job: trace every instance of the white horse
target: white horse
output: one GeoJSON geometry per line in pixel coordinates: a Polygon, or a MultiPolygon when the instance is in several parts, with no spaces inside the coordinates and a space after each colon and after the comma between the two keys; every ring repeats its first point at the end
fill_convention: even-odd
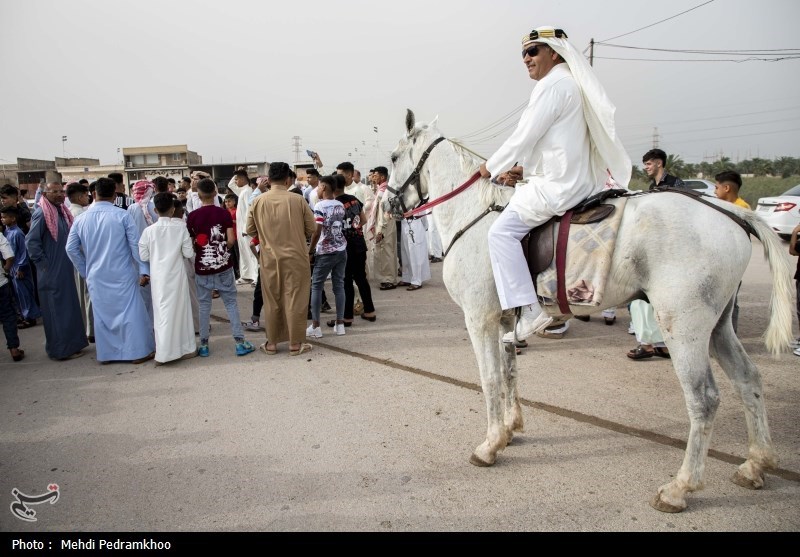
{"type": "MultiPolygon", "coordinates": [[[[687,507],[687,494],[702,487],[703,473],[719,396],[710,366],[709,351],[719,363],[744,403],[749,445],[748,457],[732,477],[735,484],[756,490],[764,485],[764,472],[778,464],[770,437],[760,376],[734,332],[731,319],[735,293],[751,256],[751,238],[731,218],[684,195],[656,194],[629,198],[621,221],[603,307],[574,309],[577,315],[587,315],[646,296],[652,304],[685,396],[690,425],[684,461],[675,479],[660,487],[650,504],[660,511],[679,512],[687,507]]],[[[501,310],[490,263],[487,232],[499,213],[492,212],[472,226],[454,243],[443,264],[443,279],[451,297],[462,309],[478,363],[487,411],[488,427],[485,441],[475,449],[469,461],[476,466],[490,466],[523,424],[517,389],[516,355],[513,345],[501,343],[502,335],[513,328],[514,314],[501,310]]],[[[441,140],[422,165],[417,182],[402,188],[429,147],[443,135],[436,129],[436,120],[427,125],[416,125],[412,111],[408,110],[405,135],[391,155],[392,167],[389,189],[384,207],[399,216],[405,208],[417,207],[422,199],[434,200],[454,190],[476,172],[481,161],[452,141],[441,140]]],[[[773,276],[770,321],[765,334],[765,345],[775,356],[787,349],[792,339],[792,290],[790,265],[776,235],[753,212],[717,202],[747,222],[761,242],[773,276]]],[[[445,247],[450,245],[455,235],[493,203],[505,206],[514,190],[482,180],[435,209],[433,216],[445,247]]]]}

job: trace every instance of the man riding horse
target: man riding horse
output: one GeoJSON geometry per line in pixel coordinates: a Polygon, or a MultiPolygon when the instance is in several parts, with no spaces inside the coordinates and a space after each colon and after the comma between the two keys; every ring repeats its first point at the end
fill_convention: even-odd
{"type": "MultiPolygon", "coordinates": [[[[522,340],[546,328],[552,321],[539,304],[520,241],[532,229],[578,205],[581,201],[602,189],[609,174],[623,187],[627,185],[631,172],[631,161],[616,134],[614,119],[615,109],[587,61],[568,41],[565,31],[551,27],[538,27],[523,38],[523,61],[531,78],[538,82],[514,132],[480,168],[481,175],[503,185],[513,185],[521,178],[526,178],[527,184],[518,186],[508,205],[489,230],[489,247],[496,288],[503,310],[521,307],[522,312],[516,326],[516,337],[522,340]]],[[[513,342],[513,331],[503,337],[504,342],[513,342]]]]}

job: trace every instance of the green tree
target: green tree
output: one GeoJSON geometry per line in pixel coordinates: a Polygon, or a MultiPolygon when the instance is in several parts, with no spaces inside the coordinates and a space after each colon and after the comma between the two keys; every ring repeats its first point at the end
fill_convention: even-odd
{"type": "Polygon", "coordinates": [[[765,176],[769,174],[773,174],[773,166],[771,161],[764,159],[759,158],[755,158],[751,160],[752,164],[752,173],[756,176],[765,176]]]}
{"type": "Polygon", "coordinates": [[[681,178],[685,176],[685,164],[679,155],[669,154],[665,165],[665,169],[671,174],[677,177],[681,178]]]}

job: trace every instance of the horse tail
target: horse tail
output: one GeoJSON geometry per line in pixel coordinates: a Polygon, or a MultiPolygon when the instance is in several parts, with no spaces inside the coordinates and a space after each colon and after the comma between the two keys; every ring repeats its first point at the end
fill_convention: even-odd
{"type": "Polygon", "coordinates": [[[767,350],[775,356],[788,350],[793,339],[792,332],[793,305],[792,300],[793,289],[792,284],[792,272],[789,259],[776,233],[753,211],[743,210],[736,213],[751,226],[756,236],[762,244],[765,257],[768,261],[773,279],[773,287],[770,300],[770,317],[767,329],[763,337],[767,350]]]}

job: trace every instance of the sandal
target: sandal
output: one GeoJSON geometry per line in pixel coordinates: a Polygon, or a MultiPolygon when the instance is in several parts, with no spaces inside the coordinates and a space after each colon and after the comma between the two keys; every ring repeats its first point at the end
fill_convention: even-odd
{"type": "Polygon", "coordinates": [[[301,343],[301,347],[300,348],[296,350],[292,350],[290,349],[289,355],[292,356],[297,356],[306,352],[310,352],[313,348],[314,347],[310,344],[306,343],[301,343]]]}
{"type": "Polygon", "coordinates": [[[11,348],[10,351],[13,361],[17,362],[22,360],[24,357],[24,350],[17,348],[11,348]]]}
{"type": "Polygon", "coordinates": [[[422,288],[422,285],[412,285],[414,284],[410,285],[405,289],[408,291],[414,291],[419,289],[422,288]]]}
{"type": "Polygon", "coordinates": [[[361,316],[361,318],[366,320],[370,322],[374,322],[377,320],[377,316],[376,315],[368,316],[362,313],[361,316]]]}
{"type": "Polygon", "coordinates": [[[403,281],[399,281],[396,286],[411,286],[411,283],[410,283],[403,281]]]}
{"type": "Polygon", "coordinates": [[[390,283],[381,283],[379,290],[388,290],[395,289],[397,285],[390,283]]]}
{"type": "Polygon", "coordinates": [[[17,328],[20,329],[24,329],[32,327],[36,325],[36,321],[35,319],[31,320],[27,320],[23,319],[18,323],[17,328]]]}
{"type": "Polygon", "coordinates": [[[268,349],[266,343],[262,343],[259,347],[261,351],[265,353],[267,355],[276,355],[277,353],[277,347],[274,349],[268,349]]]}
{"type": "Polygon", "coordinates": [[[660,357],[668,359],[671,359],[671,357],[668,349],[664,347],[654,347],[654,355],[660,357]]]}
{"type": "Polygon", "coordinates": [[[629,351],[627,354],[628,357],[635,360],[650,358],[655,355],[655,351],[645,349],[641,344],[634,349],[629,351]]]}

